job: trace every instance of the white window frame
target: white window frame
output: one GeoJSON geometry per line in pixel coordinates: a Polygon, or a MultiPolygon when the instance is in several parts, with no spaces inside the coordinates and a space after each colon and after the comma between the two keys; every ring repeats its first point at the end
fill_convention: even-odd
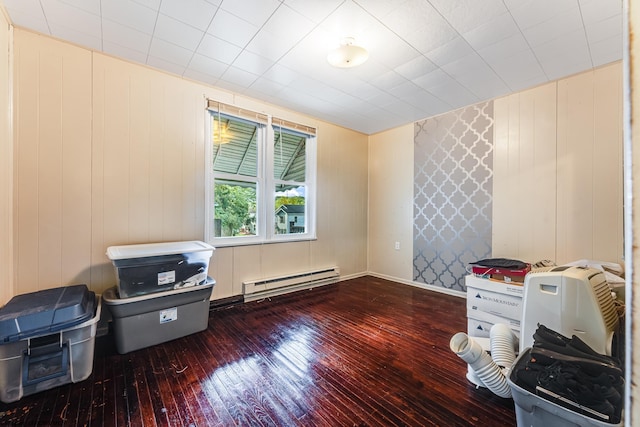
{"type": "MultiPolygon", "coordinates": [[[[214,154],[211,125],[213,120],[213,110],[205,109],[205,241],[217,247],[251,245],[284,242],[316,240],[316,189],[317,159],[317,135],[314,128],[300,126],[305,129],[313,129],[313,134],[296,129],[292,126],[283,125],[279,118],[277,125],[308,135],[305,148],[305,179],[304,183],[294,182],[305,186],[305,233],[275,234],[275,190],[276,180],[274,176],[274,136],[273,117],[267,113],[267,123],[260,132],[257,147],[257,177],[216,172],[212,168],[214,154]],[[215,218],[214,197],[215,179],[251,182],[256,182],[256,235],[250,236],[224,237],[216,237],[214,223],[215,218]]],[[[229,116],[234,116],[233,113],[224,112],[229,116]]],[[[212,101],[208,101],[208,105],[212,105],[212,101]]]]}

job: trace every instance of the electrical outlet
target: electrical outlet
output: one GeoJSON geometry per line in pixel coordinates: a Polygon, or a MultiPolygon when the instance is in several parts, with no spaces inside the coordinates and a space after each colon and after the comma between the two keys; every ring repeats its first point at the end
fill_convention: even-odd
{"type": "Polygon", "coordinates": [[[395,250],[400,250],[400,243],[401,242],[397,241],[395,243],[395,250]]]}

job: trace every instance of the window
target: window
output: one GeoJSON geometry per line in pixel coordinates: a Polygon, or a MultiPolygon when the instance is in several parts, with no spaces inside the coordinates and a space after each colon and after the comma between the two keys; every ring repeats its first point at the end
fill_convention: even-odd
{"type": "Polygon", "coordinates": [[[279,126],[273,126],[274,134],[273,178],[274,182],[274,205],[276,220],[273,232],[277,234],[305,234],[307,227],[306,220],[306,197],[307,189],[305,184],[306,178],[306,144],[308,136],[279,126]]]}
{"type": "Polygon", "coordinates": [[[316,141],[314,129],[259,113],[252,112],[209,100],[207,116],[208,131],[207,160],[207,189],[206,240],[217,246],[263,243],[315,238],[315,169],[316,141]]]}

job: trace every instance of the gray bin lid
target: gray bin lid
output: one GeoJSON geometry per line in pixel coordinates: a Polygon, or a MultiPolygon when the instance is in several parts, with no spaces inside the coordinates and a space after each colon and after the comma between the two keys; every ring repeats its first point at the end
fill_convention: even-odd
{"type": "Polygon", "coordinates": [[[77,325],[93,317],[96,304],[95,292],[89,291],[85,284],[54,288],[15,296],[0,310],[0,344],[8,343],[52,333],[77,325]]]}

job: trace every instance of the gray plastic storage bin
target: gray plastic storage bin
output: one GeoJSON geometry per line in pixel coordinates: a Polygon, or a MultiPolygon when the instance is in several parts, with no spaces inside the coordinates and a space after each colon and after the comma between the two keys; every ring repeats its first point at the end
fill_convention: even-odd
{"type": "Polygon", "coordinates": [[[75,383],[86,379],[92,374],[96,328],[101,315],[101,301],[82,284],[70,287],[52,289],[16,296],[0,310],[0,400],[7,403],[19,400],[24,396],[29,395],[71,382],[75,383]]]}
{"type": "Polygon", "coordinates": [[[201,284],[205,282],[207,278],[209,263],[215,249],[209,244],[199,241],[182,241],[116,246],[110,246],[107,250],[107,255],[114,265],[116,276],[116,283],[120,298],[126,298],[201,284]]]}
{"type": "Polygon", "coordinates": [[[568,409],[533,393],[523,388],[516,384],[516,369],[524,365],[529,356],[530,348],[526,348],[517,358],[512,367],[511,372],[507,380],[511,388],[513,398],[515,405],[517,427],[623,427],[623,421],[615,424],[593,418],[568,409]]]}
{"type": "Polygon", "coordinates": [[[112,315],[113,321],[113,328],[117,352],[121,354],[169,341],[207,329],[210,298],[215,281],[209,278],[205,284],[158,293],[127,298],[118,298],[115,286],[102,293],[102,298],[112,315]]]}

